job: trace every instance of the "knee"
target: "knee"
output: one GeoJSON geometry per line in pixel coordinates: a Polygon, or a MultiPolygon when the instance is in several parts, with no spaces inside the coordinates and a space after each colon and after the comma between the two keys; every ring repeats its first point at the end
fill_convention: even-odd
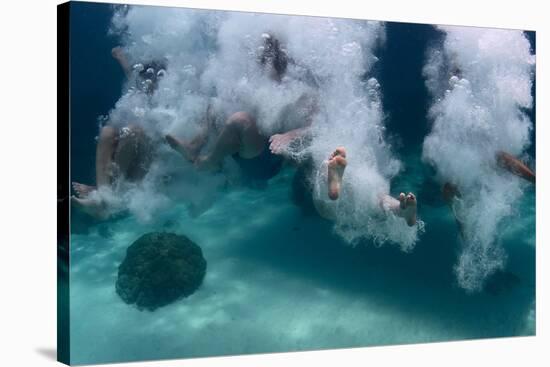
{"type": "Polygon", "coordinates": [[[237,112],[231,115],[226,122],[226,125],[232,127],[247,127],[255,123],[253,118],[249,113],[240,111],[242,112],[237,112]]]}

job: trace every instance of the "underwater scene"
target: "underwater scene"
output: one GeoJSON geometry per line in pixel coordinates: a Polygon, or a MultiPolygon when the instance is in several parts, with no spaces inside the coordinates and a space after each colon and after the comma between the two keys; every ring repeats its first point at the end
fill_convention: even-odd
{"type": "Polygon", "coordinates": [[[70,13],[70,164],[71,195],[69,290],[71,364],[85,364],[313,350],[535,335],[535,32],[526,31],[160,7],[71,2],[70,13]]]}

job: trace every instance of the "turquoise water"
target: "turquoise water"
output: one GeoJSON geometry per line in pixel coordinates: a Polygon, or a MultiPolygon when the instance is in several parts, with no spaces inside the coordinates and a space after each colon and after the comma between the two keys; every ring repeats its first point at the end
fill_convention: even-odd
{"type": "Polygon", "coordinates": [[[445,206],[433,207],[422,205],[419,213],[427,224],[426,232],[414,251],[407,254],[392,246],[378,248],[369,243],[352,249],[332,233],[330,223],[313,216],[305,216],[290,201],[291,171],[271,180],[266,191],[238,190],[228,193],[198,218],[191,218],[186,208],[176,207],[165,216],[173,221],[164,226],[161,222],[144,226],[131,217],[93,227],[88,235],[73,235],[71,245],[71,328],[73,362],[78,364],[123,361],[289,351],[470,339],[534,334],[535,245],[534,226],[534,194],[527,195],[518,211],[522,213],[502,234],[503,244],[509,255],[507,270],[520,279],[510,287],[504,280],[501,290],[470,295],[455,285],[452,269],[458,247],[454,220],[445,206]],[[159,228],[186,235],[201,246],[208,263],[207,273],[201,288],[190,297],[152,312],[142,312],[124,303],[115,292],[118,266],[124,257],[127,246],[142,234],[159,228]]]}
{"type": "MultiPolygon", "coordinates": [[[[234,185],[216,191],[220,176],[186,181],[180,197],[195,199],[201,204],[199,210],[190,210],[187,200],[172,200],[145,220],[131,212],[106,221],[93,220],[73,208],[71,212],[70,315],[71,363],[82,364],[371,346],[530,335],[535,335],[535,188],[527,185],[511,211],[501,223],[495,241],[505,252],[504,267],[486,280],[482,291],[468,291],[457,282],[456,266],[463,247],[453,215],[441,198],[441,182],[437,181],[435,168],[422,161],[422,143],[431,130],[428,110],[433,101],[424,84],[422,68],[426,60],[426,50],[441,40],[442,34],[429,25],[386,23],[386,45],[375,51],[379,61],[371,72],[380,82],[383,118],[392,152],[402,165],[398,175],[391,180],[390,193],[394,196],[403,191],[417,193],[418,216],[426,226],[411,250],[406,253],[394,243],[375,244],[371,239],[362,239],[352,246],[334,231],[334,224],[317,216],[295,192],[295,168],[287,166],[261,189],[234,185]],[[189,297],[149,312],[124,303],[115,290],[118,270],[128,247],[144,233],[166,231],[186,235],[201,247],[207,263],[206,275],[200,288],[189,297]]],[[[71,180],[93,184],[98,117],[108,113],[121,97],[124,74],[111,58],[110,51],[121,40],[107,33],[114,10],[106,5],[77,3],[72,9],[71,180]]],[[[525,157],[534,162],[534,133],[525,157]]],[[[136,204],[155,204],[156,197],[146,197],[136,204]]],[[[534,49],[534,35],[526,34],[534,49]]],[[[528,112],[534,126],[534,108],[528,112]]]]}

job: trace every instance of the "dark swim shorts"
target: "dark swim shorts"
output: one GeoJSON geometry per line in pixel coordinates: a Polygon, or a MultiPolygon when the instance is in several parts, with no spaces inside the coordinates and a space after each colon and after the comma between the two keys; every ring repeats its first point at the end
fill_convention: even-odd
{"type": "Polygon", "coordinates": [[[268,147],[266,147],[259,156],[249,159],[245,159],[239,156],[238,153],[233,155],[233,157],[237,163],[246,179],[254,181],[266,181],[277,175],[281,170],[283,162],[283,158],[280,156],[272,154],[268,147]]]}

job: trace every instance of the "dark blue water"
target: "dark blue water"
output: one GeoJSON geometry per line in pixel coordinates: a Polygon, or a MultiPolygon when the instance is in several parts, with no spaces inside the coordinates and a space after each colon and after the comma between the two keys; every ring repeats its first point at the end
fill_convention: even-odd
{"type": "Polygon", "coordinates": [[[108,113],[120,97],[124,78],[124,72],[111,56],[111,49],[117,45],[117,38],[107,36],[112,14],[111,5],[95,3],[73,3],[71,10],[70,60],[71,106],[71,175],[73,179],[79,182],[91,184],[95,183],[95,151],[96,143],[95,139],[99,130],[98,118],[108,113]]]}
{"type": "MultiPolygon", "coordinates": [[[[293,170],[284,171],[263,191],[230,193],[204,215],[192,219],[178,206],[163,216],[170,220],[163,229],[183,232],[202,246],[209,263],[208,274],[202,290],[185,302],[151,313],[142,313],[123,303],[113,291],[117,268],[129,244],[145,231],[162,229],[155,224],[143,225],[128,217],[116,222],[93,223],[75,215],[72,242],[72,355],[76,363],[95,363],[133,360],[284,351],[526,335],[534,334],[533,310],[535,279],[534,213],[535,203],[534,189],[527,193],[502,234],[502,245],[508,253],[506,269],[489,280],[484,292],[468,294],[457,286],[453,270],[460,248],[458,232],[451,214],[440,197],[440,187],[433,179],[434,171],[420,160],[422,141],[431,128],[426,116],[430,101],[421,72],[427,47],[441,41],[441,34],[430,25],[387,23],[387,43],[377,53],[380,59],[375,73],[381,84],[389,138],[406,169],[392,183],[392,192],[413,191],[418,193],[420,217],[426,222],[426,231],[412,253],[404,253],[394,246],[377,247],[368,241],[351,248],[332,232],[331,224],[313,215],[306,215],[291,199],[293,170]]],[[[71,177],[75,181],[93,184],[98,117],[107,113],[121,95],[124,74],[110,53],[118,40],[107,35],[111,14],[110,5],[74,2],[71,11],[71,177]]],[[[527,34],[535,51],[534,33],[527,34]]],[[[528,154],[534,159],[534,140],[528,154]]],[[[529,112],[534,123],[534,110],[529,112]]]]}
{"type": "Polygon", "coordinates": [[[426,49],[434,43],[441,42],[443,34],[430,25],[401,23],[387,23],[386,31],[389,42],[380,50],[379,79],[382,88],[384,111],[388,111],[386,126],[390,134],[396,141],[398,152],[402,154],[415,153],[421,149],[424,137],[429,133],[430,127],[426,118],[430,101],[421,71],[425,63],[426,49]]]}

